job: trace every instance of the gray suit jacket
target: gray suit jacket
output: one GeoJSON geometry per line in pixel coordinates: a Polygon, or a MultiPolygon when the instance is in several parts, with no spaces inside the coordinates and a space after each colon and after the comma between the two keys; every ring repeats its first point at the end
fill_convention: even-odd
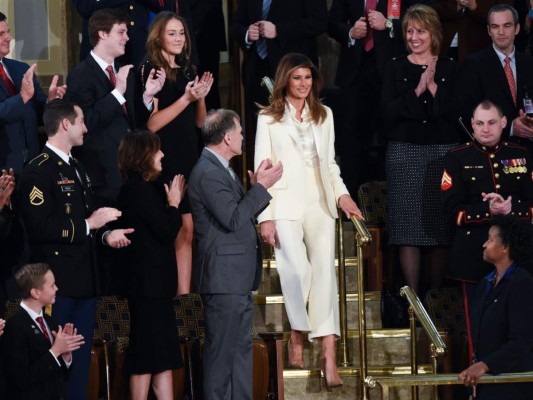
{"type": "Polygon", "coordinates": [[[245,294],[259,287],[261,275],[261,250],[255,226],[255,217],[267,206],[271,196],[261,184],[255,184],[245,194],[240,183],[234,180],[229,173],[211,152],[204,149],[190,176],[188,187],[188,193],[194,221],[194,233],[197,244],[197,249],[193,269],[193,279],[195,290],[201,294],[245,294]]]}

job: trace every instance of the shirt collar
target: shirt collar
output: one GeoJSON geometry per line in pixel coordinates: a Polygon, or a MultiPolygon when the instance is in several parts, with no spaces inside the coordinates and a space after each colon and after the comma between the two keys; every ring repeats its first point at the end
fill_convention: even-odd
{"type": "Polygon", "coordinates": [[[513,45],[513,51],[508,56],[496,49],[496,48],[493,43],[493,48],[496,53],[502,64],[504,64],[505,61],[504,61],[506,57],[509,57],[511,59],[511,63],[514,63],[515,61],[515,48],[513,45]]]}
{"type": "Polygon", "coordinates": [[[30,316],[35,322],[38,317],[43,317],[43,313],[41,308],[40,313],[37,313],[32,309],[25,304],[24,301],[21,301],[20,305],[30,316]]]}
{"type": "MultiPolygon", "coordinates": [[[[304,107],[302,111],[302,117],[303,121],[306,121],[308,119],[309,113],[309,106],[307,101],[305,101],[304,107]]],[[[291,117],[295,118],[296,112],[297,111],[295,107],[287,100],[286,103],[288,109],[291,116],[291,117]]]]}
{"type": "MultiPolygon", "coordinates": [[[[517,269],[518,268],[517,264],[513,264],[508,268],[507,268],[503,275],[500,279],[500,283],[501,282],[506,279],[511,277],[517,269]]],[[[495,269],[484,278],[487,282],[491,283],[496,281],[495,280],[497,275],[497,270],[495,269]]]]}
{"type": "Polygon", "coordinates": [[[115,73],[116,73],[115,66],[114,68],[114,64],[115,63],[109,64],[101,58],[99,56],[98,57],[94,51],[90,51],[92,52],[90,53],[101,69],[107,72],[106,69],[109,65],[111,65],[112,66],[115,73]]]}
{"type": "Polygon", "coordinates": [[[215,156],[224,167],[226,170],[229,166],[229,161],[224,158],[216,152],[208,147],[205,147],[205,149],[215,155],[215,156]]]}
{"type": "Polygon", "coordinates": [[[69,160],[69,158],[72,156],[69,154],[67,154],[62,151],[56,147],[52,145],[48,142],[46,142],[46,146],[62,159],[64,162],[70,165],[69,160]]]}

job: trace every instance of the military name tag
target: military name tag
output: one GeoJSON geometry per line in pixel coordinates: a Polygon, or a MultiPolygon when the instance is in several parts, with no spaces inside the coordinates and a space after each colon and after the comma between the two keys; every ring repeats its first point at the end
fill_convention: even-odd
{"type": "Polygon", "coordinates": [[[465,169],[482,169],[485,167],[482,165],[478,166],[474,165],[474,166],[465,165],[464,168],[465,169]]]}
{"type": "Polygon", "coordinates": [[[64,179],[56,182],[60,185],[70,185],[75,183],[75,181],[73,180],[68,179],[64,179]]]}
{"type": "MultiPolygon", "coordinates": [[[[73,184],[63,184],[61,187],[61,191],[65,193],[66,192],[74,192],[75,190],[75,188],[73,184]]],[[[72,183],[74,183],[73,181],[72,183]]]]}

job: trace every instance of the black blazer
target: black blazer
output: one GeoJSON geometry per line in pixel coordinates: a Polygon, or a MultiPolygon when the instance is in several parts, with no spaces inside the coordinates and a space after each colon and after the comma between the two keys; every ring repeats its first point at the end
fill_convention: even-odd
{"type": "Polygon", "coordinates": [[[435,144],[458,143],[466,140],[467,136],[460,136],[457,124],[458,111],[455,107],[456,105],[457,85],[460,78],[459,73],[459,64],[448,58],[440,57],[437,62],[435,74],[435,83],[439,86],[434,98],[428,91],[417,97],[414,91],[418,84],[424,69],[420,66],[410,63],[406,56],[402,56],[388,62],[384,71],[381,101],[383,114],[389,139],[418,144],[435,144]]]}
{"type": "MultiPolygon", "coordinates": [[[[60,366],[49,351],[51,344],[45,337],[34,321],[24,309],[20,308],[16,314],[8,320],[2,340],[2,354],[7,387],[7,400],[32,400],[36,399],[51,400],[66,399],[66,382],[68,371],[62,357],[58,358],[60,366]]],[[[57,332],[58,325],[49,315],[43,314],[50,329],[57,332]]]]}
{"type": "MultiPolygon", "coordinates": [[[[275,39],[267,39],[268,61],[271,73],[275,74],[280,59],[287,53],[294,52],[305,54],[318,66],[318,60],[316,42],[316,37],[326,31],[327,17],[327,8],[325,0],[293,0],[289,1],[279,0],[272,0],[267,19],[276,26],[277,34],[275,39]]],[[[243,50],[245,55],[245,79],[255,79],[255,66],[258,58],[255,42],[248,48],[245,42],[246,33],[250,24],[261,20],[262,6],[262,0],[238,0],[237,8],[230,25],[230,34],[243,50]]]]}
{"type": "Polygon", "coordinates": [[[516,59],[516,69],[517,105],[514,104],[504,69],[495,51],[492,46],[472,55],[465,60],[462,76],[462,82],[461,87],[463,91],[461,97],[465,102],[463,107],[465,121],[469,123],[473,113],[473,109],[480,101],[488,99],[502,107],[504,115],[509,120],[502,137],[508,139],[512,122],[519,114],[519,109],[523,109],[523,100],[526,87],[529,95],[533,97],[533,57],[517,52],[515,53],[516,59]]]}
{"type": "MultiPolygon", "coordinates": [[[[475,297],[471,305],[472,337],[475,355],[478,361],[484,361],[490,369],[489,373],[494,374],[529,371],[533,370],[533,308],[529,306],[533,301],[533,277],[525,270],[519,267],[508,277],[504,277],[493,289],[489,294],[486,290],[487,280],[483,279],[478,286],[475,297]]],[[[533,384],[478,385],[478,395],[481,400],[517,399],[531,399],[533,384]]]]}
{"type": "Polygon", "coordinates": [[[20,211],[27,230],[30,244],[30,260],[34,262],[46,262],[52,267],[58,288],[58,295],[85,298],[99,295],[99,279],[95,251],[95,242],[101,242],[101,235],[106,229],[105,227],[86,236],[86,220],[94,210],[91,187],[83,166],[79,162],[77,166],[82,182],[77,178],[75,170],[50,149],[45,146],[42,153],[28,164],[20,180],[19,189],[20,193],[19,202],[20,211]]]}
{"type": "MultiPolygon", "coordinates": [[[[104,192],[103,196],[114,200],[122,183],[122,179],[118,169],[118,147],[122,138],[137,126],[142,126],[149,116],[149,112],[142,102],[140,82],[136,82],[135,71],[131,70],[128,76],[127,89],[124,95],[126,100],[127,114],[111,92],[114,88],[107,76],[90,54],[86,59],[69,72],[67,80],[67,88],[66,99],[77,103],[83,110],[86,126],[88,131],[84,138],[83,146],[73,149],[73,153],[85,166],[95,192],[99,193],[101,189],[110,190],[111,194],[104,192]]],[[[120,65],[116,64],[114,68],[119,69],[120,65]]]]}
{"type": "Polygon", "coordinates": [[[181,217],[176,207],[168,207],[160,192],[163,188],[157,189],[155,183],[147,182],[138,174],[132,173],[121,188],[118,200],[119,209],[123,212],[121,221],[124,225],[135,229],[134,233],[129,236],[132,241],[131,245],[119,251],[121,263],[124,273],[123,277],[129,277],[125,295],[132,297],[170,298],[176,296],[177,286],[177,270],[174,243],[178,232],[182,224],[181,217]]]}
{"type": "MultiPolygon", "coordinates": [[[[334,0],[329,12],[328,25],[328,32],[329,36],[337,41],[341,46],[336,78],[336,84],[341,87],[353,86],[356,82],[356,78],[364,49],[363,46],[363,40],[356,40],[354,45],[349,45],[349,31],[358,19],[366,16],[364,8],[365,4],[365,0],[334,0]]],[[[394,38],[390,38],[390,33],[388,29],[381,31],[374,30],[373,34],[374,42],[374,54],[376,66],[379,74],[383,73],[383,68],[388,60],[395,56],[407,53],[403,44],[403,36],[401,28],[401,19],[395,19],[393,22],[394,38]]],[[[377,4],[377,11],[380,11],[386,18],[387,14],[387,0],[380,0],[377,4]]],[[[403,16],[406,9],[415,1],[407,0],[401,1],[401,16],[403,16]]]]}

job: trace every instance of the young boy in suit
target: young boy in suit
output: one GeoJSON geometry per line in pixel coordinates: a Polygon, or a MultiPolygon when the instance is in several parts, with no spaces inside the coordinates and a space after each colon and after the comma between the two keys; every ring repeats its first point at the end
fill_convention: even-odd
{"type": "Polygon", "coordinates": [[[16,284],[22,299],[19,311],[7,321],[2,340],[2,354],[7,385],[7,399],[19,400],[44,399],[56,400],[66,398],[66,378],[72,362],[72,352],[80,347],[84,342],[84,338],[76,332],[72,324],[68,323],[63,327],[57,325],[54,320],[43,312],[43,308],[54,303],[57,290],[53,273],[48,265],[43,263],[25,265],[15,274],[16,284]]]}

